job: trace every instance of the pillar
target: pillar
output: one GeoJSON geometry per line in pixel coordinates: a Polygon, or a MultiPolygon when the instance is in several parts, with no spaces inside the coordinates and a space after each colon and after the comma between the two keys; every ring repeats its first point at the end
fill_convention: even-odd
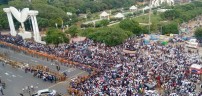
{"type": "Polygon", "coordinates": [[[36,34],[37,41],[41,41],[41,39],[39,31],[38,25],[36,17],[36,15],[33,16],[35,22],[36,34]]]}
{"type": "Polygon", "coordinates": [[[3,11],[7,13],[7,16],[9,24],[10,29],[10,33],[12,36],[16,36],[17,32],[16,34],[15,27],[13,21],[12,15],[10,10],[11,9],[7,8],[2,9],[5,10],[3,11]]]}
{"type": "Polygon", "coordinates": [[[33,30],[33,35],[35,42],[37,40],[36,31],[35,22],[34,24],[34,19],[33,15],[29,16],[31,17],[31,19],[33,30]]]}
{"type": "Polygon", "coordinates": [[[25,31],[25,27],[23,22],[21,22],[21,26],[23,30],[24,33],[25,31]]]}

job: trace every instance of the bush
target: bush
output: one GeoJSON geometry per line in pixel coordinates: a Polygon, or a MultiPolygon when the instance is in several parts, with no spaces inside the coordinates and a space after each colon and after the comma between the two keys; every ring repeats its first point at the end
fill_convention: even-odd
{"type": "Polygon", "coordinates": [[[95,27],[105,27],[109,24],[109,20],[103,19],[105,20],[103,20],[96,22],[95,27]]]}
{"type": "Polygon", "coordinates": [[[94,27],[94,24],[92,23],[88,23],[90,24],[81,24],[81,28],[85,28],[94,27]]]}

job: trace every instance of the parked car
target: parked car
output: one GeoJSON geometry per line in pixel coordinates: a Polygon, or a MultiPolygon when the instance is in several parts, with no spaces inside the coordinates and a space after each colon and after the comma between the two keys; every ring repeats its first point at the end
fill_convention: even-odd
{"type": "Polygon", "coordinates": [[[56,92],[57,94],[56,90],[44,89],[42,90],[40,90],[33,94],[31,95],[34,96],[56,96],[56,92]]]}

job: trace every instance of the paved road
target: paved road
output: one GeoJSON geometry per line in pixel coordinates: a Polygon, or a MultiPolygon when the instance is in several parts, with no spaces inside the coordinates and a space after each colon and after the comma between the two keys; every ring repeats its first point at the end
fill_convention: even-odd
{"type": "Polygon", "coordinates": [[[18,94],[22,92],[22,88],[25,88],[25,86],[30,86],[32,85],[36,87],[36,90],[44,89],[49,87],[53,85],[54,85],[54,83],[46,82],[44,82],[40,79],[34,77],[30,74],[28,73],[24,73],[24,71],[20,69],[14,70],[11,66],[7,65],[6,64],[4,68],[2,65],[1,67],[2,63],[0,63],[0,77],[6,84],[6,89],[4,91],[5,95],[3,96],[21,96],[18,94]]]}
{"type": "MultiPolygon", "coordinates": [[[[79,69],[73,68],[69,68],[65,66],[60,65],[61,69],[60,73],[61,72],[66,72],[68,77],[68,80],[64,82],[54,83],[47,82],[43,82],[42,80],[35,77],[33,77],[31,73],[24,73],[24,70],[22,69],[18,69],[16,70],[7,65],[4,67],[3,68],[2,63],[0,63],[0,75],[2,80],[6,82],[7,88],[4,90],[6,95],[3,96],[19,96],[19,93],[22,92],[22,88],[26,87],[24,86],[29,86],[34,85],[32,86],[37,86],[37,90],[46,89],[44,88],[54,89],[58,92],[63,94],[67,94],[66,89],[71,79],[77,77],[75,76],[87,75],[87,72],[83,71],[79,69]]],[[[37,58],[13,51],[9,49],[3,48],[0,47],[0,53],[4,53],[5,52],[9,54],[9,58],[16,61],[20,62],[24,62],[32,65],[41,64],[48,67],[52,70],[55,70],[56,72],[56,67],[53,62],[41,59],[42,58],[37,58]]],[[[29,96],[28,94],[24,96],[29,96]]],[[[1,93],[0,95],[1,96],[1,93]]]]}
{"type": "MultiPolygon", "coordinates": [[[[41,64],[45,66],[46,66],[52,70],[57,71],[56,68],[55,62],[51,62],[50,59],[48,62],[45,58],[44,60],[41,58],[36,58],[28,55],[22,54],[24,53],[19,53],[5,48],[1,48],[0,46],[0,53],[4,53],[5,52],[9,54],[9,58],[13,60],[26,63],[30,65],[34,65],[41,64]]],[[[62,72],[66,72],[68,77],[71,77],[75,75],[76,74],[80,74],[78,73],[84,72],[84,71],[74,68],[69,68],[65,66],[60,65],[61,70],[59,71],[62,72]]]]}

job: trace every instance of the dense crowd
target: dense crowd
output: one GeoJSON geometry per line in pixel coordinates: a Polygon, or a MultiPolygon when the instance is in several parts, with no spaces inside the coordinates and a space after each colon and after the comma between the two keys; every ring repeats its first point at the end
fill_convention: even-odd
{"type": "MultiPolygon", "coordinates": [[[[101,96],[107,95],[114,96],[126,96],[145,95],[150,92],[156,95],[165,96],[177,94],[181,96],[188,96],[196,94],[196,84],[200,83],[200,75],[190,73],[189,69],[192,64],[200,64],[200,57],[197,51],[190,50],[184,47],[184,45],[181,41],[183,40],[176,38],[182,38],[177,36],[171,41],[176,41],[163,46],[160,42],[153,42],[149,44],[145,44],[142,37],[132,37],[127,40],[121,45],[113,47],[109,47],[104,44],[98,43],[88,39],[84,41],[52,47],[30,41],[24,41],[20,36],[14,37],[6,35],[1,35],[0,40],[3,41],[14,44],[18,46],[22,46],[30,49],[49,53],[61,57],[97,68],[101,70],[98,74],[85,81],[80,84],[77,84],[73,82],[71,84],[72,87],[84,92],[83,96],[92,96],[96,95],[101,96]],[[122,51],[125,49],[131,50],[135,52],[132,54],[126,53],[122,51]],[[157,92],[156,88],[162,88],[163,92],[157,92]]],[[[45,77],[47,76],[39,72],[36,76],[45,77]]]]}
{"type": "Polygon", "coordinates": [[[49,73],[44,71],[31,69],[32,68],[25,68],[25,73],[30,72],[32,73],[34,77],[37,77],[43,80],[44,81],[48,81],[52,83],[57,81],[57,80],[56,76],[52,75],[49,73]]]}

